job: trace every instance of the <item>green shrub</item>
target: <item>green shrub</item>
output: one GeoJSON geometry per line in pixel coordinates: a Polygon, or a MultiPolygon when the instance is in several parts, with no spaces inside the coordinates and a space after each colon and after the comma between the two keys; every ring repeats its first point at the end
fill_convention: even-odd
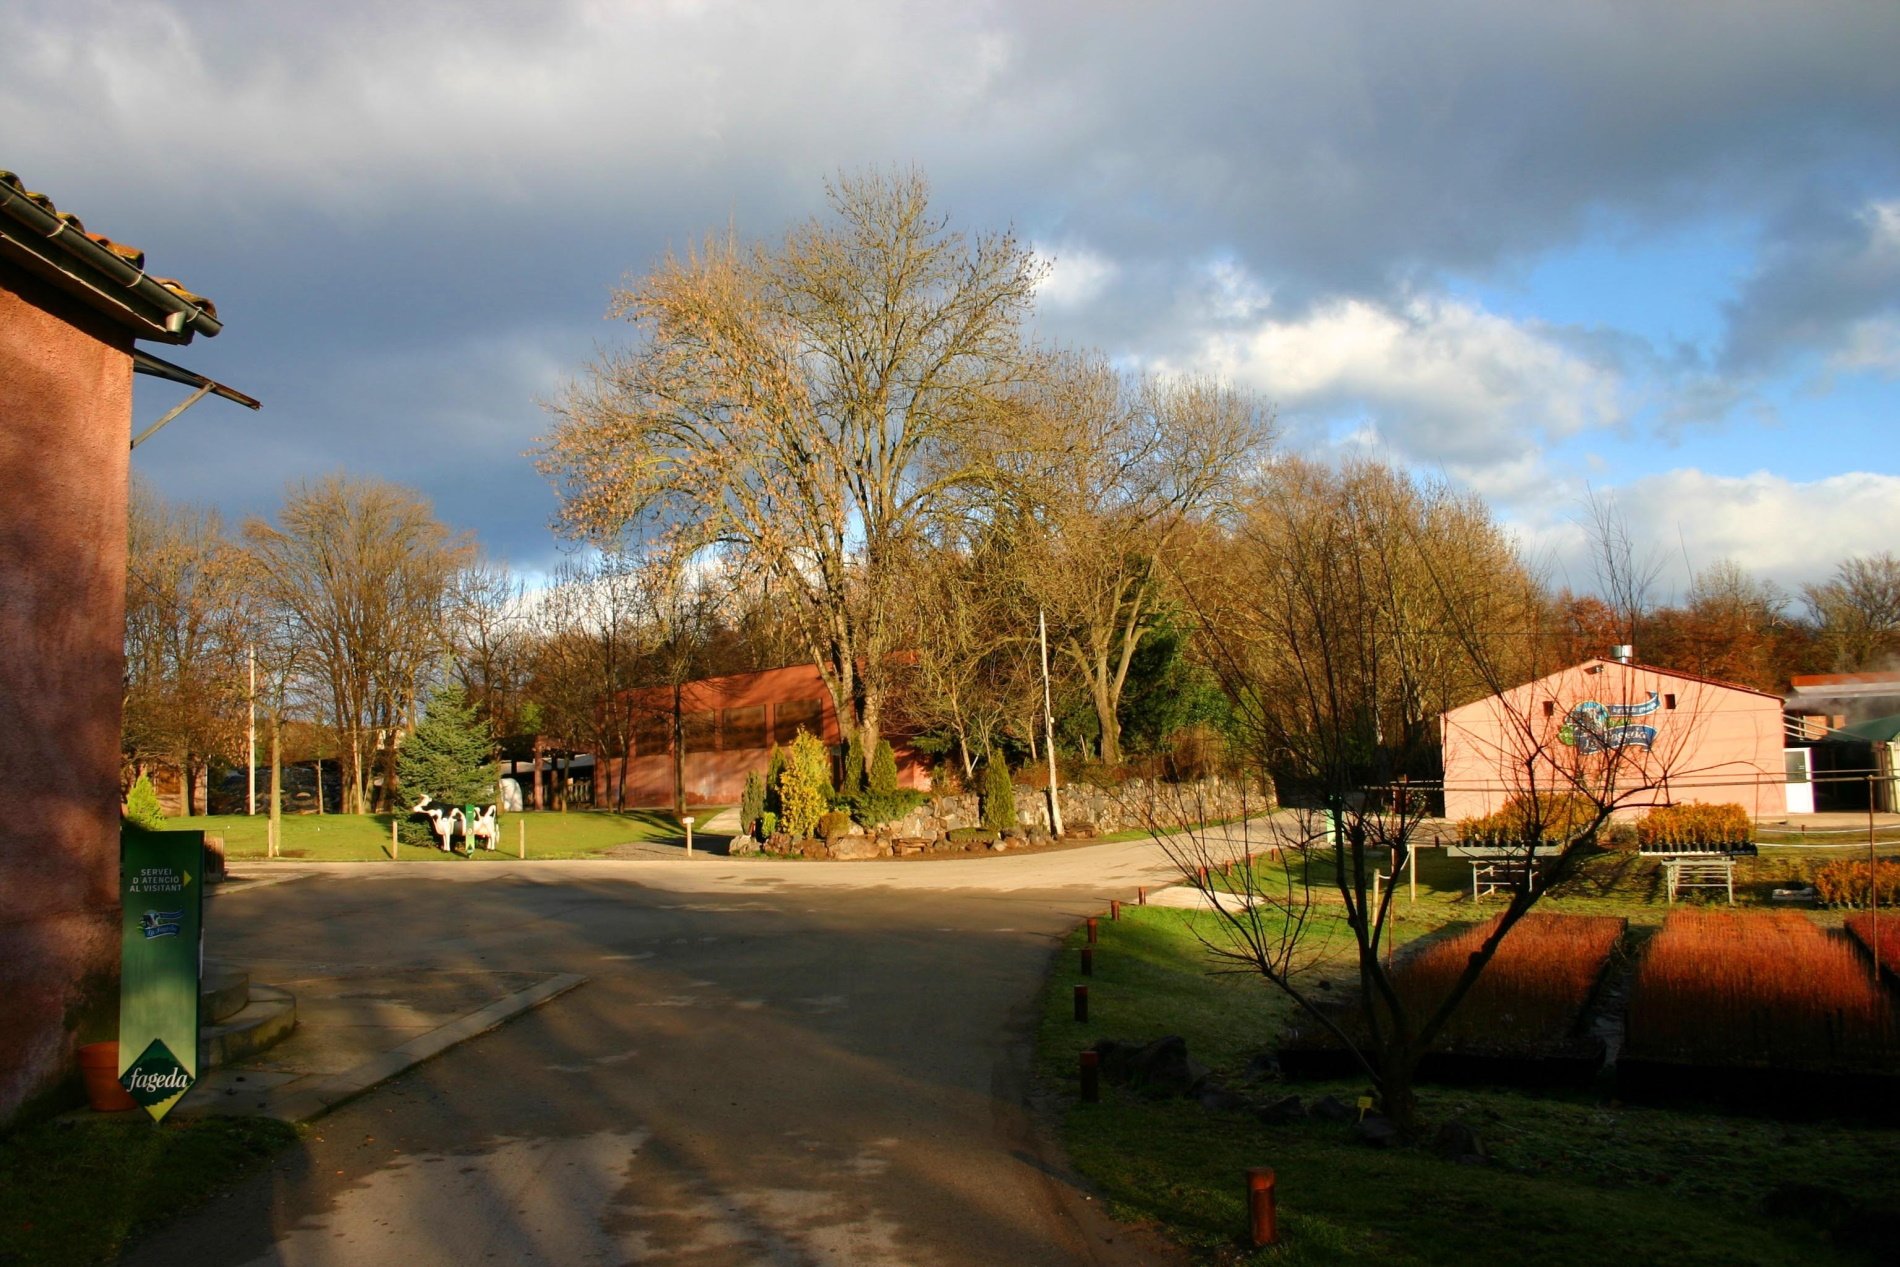
{"type": "Polygon", "coordinates": [[[828,841],[850,834],[853,823],[851,813],[841,810],[834,810],[824,814],[819,820],[814,834],[828,841]]]}
{"type": "MultiPolygon", "coordinates": [[[[1831,905],[1863,907],[1868,905],[1869,874],[1870,864],[1865,860],[1851,860],[1843,859],[1826,863],[1815,870],[1812,882],[1821,900],[1831,905]]],[[[1876,883],[1879,903],[1884,907],[1900,903],[1900,861],[1883,860],[1878,863],[1876,883]]]]}
{"type": "Polygon", "coordinates": [[[765,783],[761,771],[755,770],[748,771],[740,804],[740,823],[742,833],[751,833],[757,828],[765,809],[765,783]]]}
{"type": "Polygon", "coordinates": [[[849,738],[843,762],[842,781],[838,791],[841,796],[849,798],[863,790],[865,765],[861,736],[854,734],[849,738]]]}
{"type": "Polygon", "coordinates": [[[1016,827],[1016,811],[1014,789],[1006,761],[999,755],[993,754],[986,768],[981,798],[983,827],[1000,833],[1012,830],[1016,827]]]}
{"type": "Polygon", "coordinates": [[[899,792],[898,775],[893,749],[888,740],[880,739],[873,756],[868,779],[868,790],[873,796],[888,797],[899,792]]]}
{"type": "Polygon", "coordinates": [[[801,729],[787,751],[779,783],[781,804],[780,819],[784,830],[798,840],[808,837],[829,808],[832,792],[827,749],[819,740],[801,729]]]}
{"type": "Polygon", "coordinates": [[[868,790],[848,800],[847,807],[858,822],[867,827],[874,827],[902,818],[926,799],[922,793],[907,789],[897,789],[887,794],[868,790]]]}
{"type": "Polygon", "coordinates": [[[1574,793],[1518,794],[1511,796],[1500,809],[1492,814],[1458,820],[1457,831],[1461,842],[1468,845],[1513,846],[1528,844],[1534,834],[1539,844],[1566,844],[1598,818],[1599,808],[1590,798],[1574,793]]]}
{"type": "Polygon", "coordinates": [[[1738,803],[1713,804],[1697,802],[1686,802],[1652,809],[1636,826],[1638,838],[1643,848],[1690,847],[1707,847],[1748,844],[1753,838],[1753,823],[1746,809],[1738,803]]]}
{"type": "Polygon", "coordinates": [[[784,747],[775,744],[771,750],[765,775],[765,798],[763,809],[775,815],[782,815],[783,807],[780,785],[786,762],[784,747]]]}
{"type": "Polygon", "coordinates": [[[400,844],[417,847],[439,848],[440,842],[429,823],[413,818],[409,818],[398,823],[398,839],[400,844]]]}
{"type": "Polygon", "coordinates": [[[161,830],[165,819],[154,788],[148,775],[141,773],[129,791],[122,812],[124,820],[137,827],[149,830],[161,830]]]}
{"type": "Polygon", "coordinates": [[[976,827],[978,828],[955,828],[947,833],[948,839],[954,843],[965,844],[973,842],[992,843],[999,838],[999,833],[992,829],[976,827]]]}
{"type": "Polygon", "coordinates": [[[778,815],[775,811],[765,810],[760,814],[760,839],[768,839],[777,832],[778,815]]]}

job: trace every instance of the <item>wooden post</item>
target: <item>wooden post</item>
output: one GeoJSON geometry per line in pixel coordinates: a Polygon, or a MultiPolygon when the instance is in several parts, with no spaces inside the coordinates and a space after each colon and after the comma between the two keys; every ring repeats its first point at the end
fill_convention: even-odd
{"type": "Polygon", "coordinates": [[[399,859],[398,821],[392,816],[391,828],[390,851],[391,860],[395,861],[399,859]]]}
{"type": "Polygon", "coordinates": [[[525,860],[526,855],[525,850],[525,816],[518,820],[518,849],[519,857],[525,860]]]}
{"type": "Polygon", "coordinates": [[[1869,775],[1867,779],[1868,801],[1868,827],[1870,904],[1869,939],[1872,950],[1874,980],[1877,988],[1880,980],[1878,876],[1874,788],[1875,776],[1869,775]]]}

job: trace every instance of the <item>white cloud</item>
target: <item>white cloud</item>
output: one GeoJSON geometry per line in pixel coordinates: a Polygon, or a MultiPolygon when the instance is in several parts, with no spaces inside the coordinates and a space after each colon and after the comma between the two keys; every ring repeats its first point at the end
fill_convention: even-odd
{"type": "Polygon", "coordinates": [[[1046,310],[1063,311],[1081,308],[1098,299],[1117,277],[1120,268],[1112,259],[1081,246],[1052,247],[1036,246],[1035,253],[1051,265],[1037,289],[1037,303],[1046,310]]]}
{"type": "MultiPolygon", "coordinates": [[[[1764,471],[1737,477],[1719,476],[1695,469],[1675,469],[1605,490],[1627,523],[1633,540],[1661,565],[1660,597],[1667,600],[1685,593],[1692,573],[1726,557],[1794,592],[1801,583],[1825,579],[1843,557],[1891,549],[1900,536],[1900,476],[1856,471],[1799,482],[1764,471]]],[[[1556,496],[1520,506],[1511,517],[1532,554],[1551,560],[1557,582],[1588,590],[1594,583],[1587,535],[1580,521],[1586,489],[1572,486],[1556,496]]]]}
{"type": "Polygon", "coordinates": [[[1517,466],[1542,445],[1592,429],[1616,426],[1626,418],[1623,383],[1616,371],[1586,360],[1536,328],[1501,317],[1466,301],[1442,297],[1416,297],[1396,307],[1356,297],[1323,303],[1300,318],[1268,321],[1206,339],[1197,357],[1201,366],[1254,386],[1276,402],[1286,419],[1360,417],[1359,435],[1371,430],[1402,461],[1445,468],[1481,486],[1488,468],[1517,466]]]}

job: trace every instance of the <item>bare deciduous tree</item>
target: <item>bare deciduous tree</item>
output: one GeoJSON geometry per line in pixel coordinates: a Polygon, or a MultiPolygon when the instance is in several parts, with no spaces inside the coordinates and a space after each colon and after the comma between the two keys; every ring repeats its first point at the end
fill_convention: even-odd
{"type": "Polygon", "coordinates": [[[1020,334],[1042,268],[1008,232],[967,237],[930,209],[927,183],[915,172],[839,179],[829,190],[833,216],[798,227],[772,248],[715,238],[684,258],[673,257],[617,293],[610,312],[637,327],[637,345],[600,361],[551,406],[556,422],[541,451],[540,465],[560,486],[564,529],[600,543],[637,535],[690,553],[714,545],[769,573],[831,691],[843,729],[874,749],[900,625],[891,611],[890,563],[925,537],[947,490],[989,478],[967,458],[988,448],[971,441],[998,420],[997,395],[1020,372],[1020,334]]]}
{"type": "Polygon", "coordinates": [[[1205,379],[1132,378],[1095,356],[1070,354],[1050,358],[1036,385],[1018,393],[1018,404],[1034,423],[1034,442],[997,460],[1006,469],[1014,465],[1012,532],[1017,578],[1034,606],[1048,613],[1052,643],[1085,683],[1099,727],[1099,757],[1111,765],[1122,759],[1118,710],[1135,652],[1163,612],[1167,556],[1186,527],[1225,504],[1272,434],[1269,411],[1251,394],[1205,379]]]}
{"type": "Polygon", "coordinates": [[[253,610],[242,564],[215,511],[169,504],[142,482],[134,480],[129,507],[126,618],[126,671],[123,746],[126,760],[139,770],[156,758],[177,762],[183,776],[185,813],[203,812],[195,799],[196,779],[212,755],[234,755],[242,747],[245,656],[253,610]]]}
{"type": "Polygon", "coordinates": [[[1877,554],[1851,557],[1842,561],[1829,581],[1803,586],[1803,596],[1817,626],[1819,647],[1833,668],[1845,672],[1883,667],[1900,652],[1900,559],[1887,550],[1877,554]]]}
{"type": "Polygon", "coordinates": [[[286,642],[297,648],[340,740],[346,812],[368,812],[370,805],[370,757],[381,753],[383,804],[395,792],[395,734],[412,716],[421,681],[442,654],[443,607],[453,578],[472,559],[473,545],[438,522],[428,501],[415,491],[380,481],[338,474],[289,487],[276,524],[257,518],[245,524],[244,536],[256,561],[261,593],[286,642]]]}

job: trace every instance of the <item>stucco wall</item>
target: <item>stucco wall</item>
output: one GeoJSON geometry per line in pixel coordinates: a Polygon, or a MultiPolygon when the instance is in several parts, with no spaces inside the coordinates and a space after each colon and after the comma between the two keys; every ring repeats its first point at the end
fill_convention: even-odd
{"type": "Polygon", "coordinates": [[[1655,783],[1654,791],[1622,800],[1631,813],[1653,804],[1694,801],[1740,803],[1755,815],[1783,813],[1785,805],[1781,700],[1772,697],[1610,660],[1577,666],[1445,714],[1443,724],[1446,813],[1451,820],[1493,812],[1511,795],[1535,787],[1540,791],[1566,791],[1573,775],[1599,787],[1613,763],[1622,789],[1655,783]],[[1608,725],[1631,724],[1654,729],[1652,742],[1587,755],[1559,736],[1572,709],[1591,701],[1614,710],[1631,710],[1634,715],[1610,718],[1608,725]]]}
{"type": "Polygon", "coordinates": [[[0,263],[0,468],[7,482],[0,513],[0,1122],[68,1074],[74,1024],[110,1022],[116,1001],[118,824],[117,777],[123,657],[123,601],[131,383],[130,340],[0,263]]]}

